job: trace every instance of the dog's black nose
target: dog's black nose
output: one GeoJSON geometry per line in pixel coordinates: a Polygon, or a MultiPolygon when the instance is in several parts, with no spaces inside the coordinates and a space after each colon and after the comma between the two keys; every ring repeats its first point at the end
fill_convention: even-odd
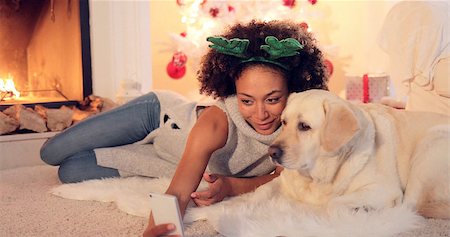
{"type": "Polygon", "coordinates": [[[271,158],[276,160],[277,159],[281,158],[283,154],[283,151],[279,146],[275,145],[271,145],[268,150],[268,152],[271,158]]]}

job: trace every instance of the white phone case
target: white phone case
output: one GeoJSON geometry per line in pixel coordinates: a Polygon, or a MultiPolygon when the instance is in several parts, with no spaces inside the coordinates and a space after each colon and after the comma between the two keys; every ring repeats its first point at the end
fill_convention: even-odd
{"type": "Polygon", "coordinates": [[[170,235],[176,234],[184,237],[183,228],[183,224],[178,202],[176,197],[171,195],[165,194],[153,193],[149,193],[150,201],[150,205],[154,220],[156,225],[161,224],[168,223],[172,223],[176,226],[175,230],[169,233],[170,235]]]}

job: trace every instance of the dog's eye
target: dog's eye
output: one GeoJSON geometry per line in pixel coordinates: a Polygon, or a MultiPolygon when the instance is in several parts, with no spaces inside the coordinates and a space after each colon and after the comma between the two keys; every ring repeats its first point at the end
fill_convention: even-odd
{"type": "Polygon", "coordinates": [[[282,125],[284,125],[284,127],[287,123],[286,120],[282,119],[284,120],[281,120],[282,125]]]}
{"type": "Polygon", "coordinates": [[[307,131],[311,129],[311,127],[307,124],[303,122],[300,122],[298,125],[298,129],[301,131],[307,131]]]}

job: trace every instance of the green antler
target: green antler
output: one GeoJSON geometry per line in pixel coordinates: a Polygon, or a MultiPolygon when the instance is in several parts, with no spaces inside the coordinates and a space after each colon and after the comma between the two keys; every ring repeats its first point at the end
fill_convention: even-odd
{"type": "Polygon", "coordinates": [[[280,41],[275,37],[273,36],[268,36],[264,39],[267,45],[261,45],[260,48],[265,51],[270,55],[269,59],[277,59],[282,57],[286,57],[293,56],[299,54],[298,50],[304,48],[304,47],[300,42],[293,38],[287,38],[280,41]]]}
{"type": "Polygon", "coordinates": [[[229,40],[223,37],[217,36],[219,37],[209,37],[208,36],[207,41],[213,43],[212,45],[209,45],[209,47],[214,49],[220,53],[230,55],[241,58],[247,58],[247,56],[245,55],[247,48],[249,44],[249,40],[247,39],[237,39],[237,38],[229,40]]]}
{"type": "Polygon", "coordinates": [[[222,54],[230,55],[236,57],[241,58],[240,63],[255,62],[259,62],[270,63],[278,66],[284,69],[289,70],[289,66],[283,64],[277,61],[276,59],[284,57],[288,57],[293,56],[299,54],[298,50],[303,49],[304,45],[300,44],[298,40],[291,38],[284,39],[280,41],[276,37],[272,36],[267,36],[265,39],[266,45],[261,45],[259,49],[266,51],[269,56],[252,56],[247,54],[247,50],[249,43],[250,43],[248,39],[244,39],[234,38],[229,40],[223,37],[219,36],[212,37],[208,37],[207,41],[214,44],[208,46],[211,48],[222,54]]]}

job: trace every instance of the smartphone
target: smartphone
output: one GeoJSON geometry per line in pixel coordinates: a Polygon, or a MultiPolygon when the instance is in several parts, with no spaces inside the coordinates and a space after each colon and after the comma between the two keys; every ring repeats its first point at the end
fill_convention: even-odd
{"type": "Polygon", "coordinates": [[[172,235],[177,235],[184,236],[183,229],[183,224],[178,202],[176,197],[172,195],[156,193],[149,193],[150,201],[150,205],[154,220],[156,225],[160,224],[171,223],[175,225],[176,229],[168,234],[172,235]]]}

